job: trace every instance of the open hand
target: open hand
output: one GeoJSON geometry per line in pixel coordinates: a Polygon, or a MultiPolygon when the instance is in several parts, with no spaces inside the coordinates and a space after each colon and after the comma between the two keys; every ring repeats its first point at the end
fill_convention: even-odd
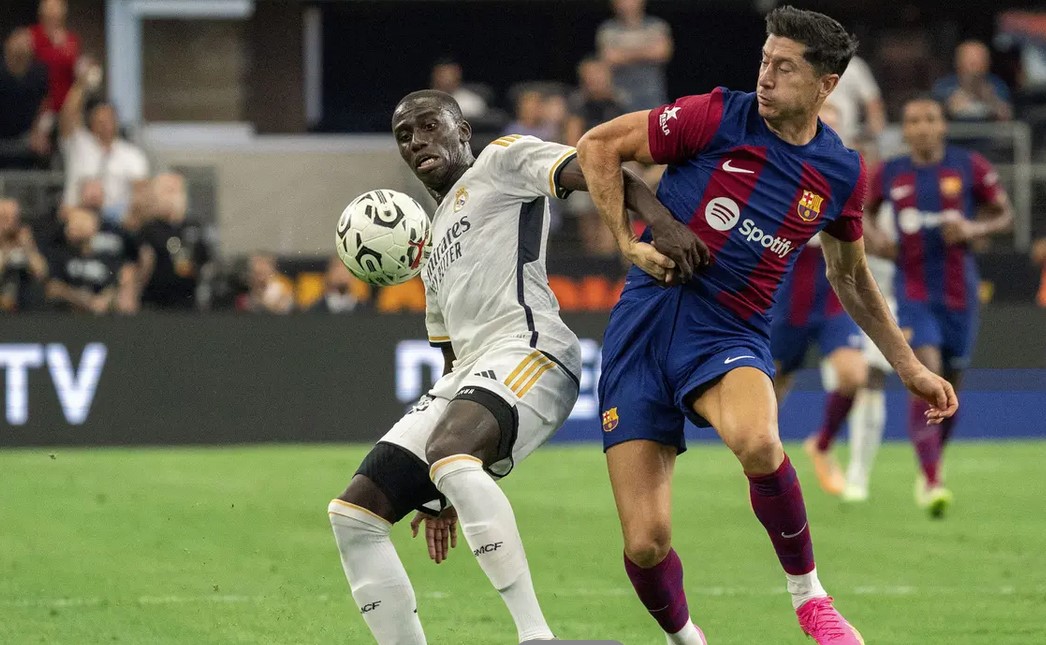
{"type": "Polygon", "coordinates": [[[450,548],[456,548],[457,542],[457,518],[456,511],[452,506],[443,510],[439,516],[418,512],[411,522],[412,537],[417,537],[421,523],[425,523],[425,535],[430,559],[439,564],[448,558],[450,548]]]}

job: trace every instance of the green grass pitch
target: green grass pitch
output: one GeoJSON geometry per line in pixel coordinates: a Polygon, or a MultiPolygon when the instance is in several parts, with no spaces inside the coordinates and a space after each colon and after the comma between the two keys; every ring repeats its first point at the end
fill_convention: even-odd
{"type": "MultiPolygon", "coordinates": [[[[0,643],[185,643],[371,643],[370,636],[348,594],[326,516],[327,501],[341,490],[366,450],[357,446],[291,446],[216,449],[0,450],[0,643]]],[[[873,479],[873,501],[851,509],[820,493],[798,446],[790,446],[803,478],[821,577],[843,612],[861,630],[869,644],[1029,644],[1046,642],[1046,510],[1045,443],[961,443],[949,449],[947,470],[958,503],[945,521],[931,521],[915,509],[911,497],[914,464],[908,445],[885,445],[873,479]]],[[[627,645],[663,644],[663,637],[634,597],[621,565],[621,542],[600,448],[593,445],[543,448],[503,483],[517,512],[539,595],[550,623],[563,639],[616,639],[627,645]]],[[[675,485],[675,546],[684,561],[691,611],[715,645],[809,644],[798,628],[773,551],[749,507],[746,483],[730,453],[719,444],[696,445],[680,460],[675,485]]],[[[433,645],[515,643],[511,619],[462,542],[446,564],[432,565],[404,522],[393,535],[418,593],[420,614],[433,645]]]]}

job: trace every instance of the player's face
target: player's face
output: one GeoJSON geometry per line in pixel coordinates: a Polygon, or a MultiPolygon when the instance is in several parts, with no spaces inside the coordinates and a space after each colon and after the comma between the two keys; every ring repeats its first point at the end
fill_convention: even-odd
{"type": "Polygon", "coordinates": [[[426,187],[440,193],[461,168],[469,163],[466,151],[470,133],[467,123],[456,123],[451,114],[435,101],[418,101],[401,105],[393,116],[393,132],[401,157],[426,187]]]}
{"type": "Polygon", "coordinates": [[[809,117],[816,113],[818,102],[824,99],[839,79],[835,74],[820,75],[813,65],[804,58],[805,45],[790,39],[772,35],[767,38],[763,48],[757,87],[757,97],[760,116],[770,122],[809,117]]]}
{"type": "Polygon", "coordinates": [[[903,136],[906,142],[914,152],[930,152],[940,148],[944,144],[946,133],[946,122],[940,105],[934,101],[922,100],[924,101],[913,101],[905,105],[902,117],[903,136]]]}

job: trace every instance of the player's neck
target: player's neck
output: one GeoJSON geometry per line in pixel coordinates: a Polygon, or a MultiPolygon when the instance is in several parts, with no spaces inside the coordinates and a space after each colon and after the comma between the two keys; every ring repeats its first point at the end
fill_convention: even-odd
{"type": "Polygon", "coordinates": [[[945,152],[945,146],[939,146],[941,147],[925,150],[912,150],[911,157],[915,165],[932,165],[942,162],[945,152]]]}
{"type": "Polygon", "coordinates": [[[438,204],[441,204],[443,200],[453,187],[472,166],[476,162],[470,153],[467,159],[467,163],[462,164],[448,179],[444,187],[437,189],[430,189],[431,194],[438,204]]]}
{"type": "Polygon", "coordinates": [[[764,119],[766,125],[770,131],[785,142],[795,146],[802,146],[808,144],[816,137],[818,130],[818,122],[816,116],[814,118],[794,119],[783,120],[774,122],[764,119]]]}

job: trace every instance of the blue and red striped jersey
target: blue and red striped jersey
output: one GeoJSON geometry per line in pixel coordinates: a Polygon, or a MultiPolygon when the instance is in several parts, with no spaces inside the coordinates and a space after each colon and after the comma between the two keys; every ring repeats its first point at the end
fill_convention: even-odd
{"type": "MultiPolygon", "coordinates": [[[[759,115],[755,95],[718,88],[709,94],[685,97],[651,111],[647,128],[652,159],[668,166],[656,194],[677,219],[686,224],[705,241],[712,253],[713,263],[684,288],[697,289],[705,299],[720,306],[761,333],[767,334],[775,293],[805,244],[821,230],[847,242],[862,237],[862,217],[866,178],[860,154],[846,148],[832,129],[820,123],[815,137],[804,146],[790,145],[774,134],[759,115]]],[[[629,279],[649,281],[650,277],[633,270],[629,279]]]]}
{"type": "Polygon", "coordinates": [[[825,258],[817,238],[813,238],[800,252],[791,271],[787,274],[779,288],[773,314],[776,323],[779,316],[790,326],[801,327],[844,313],[841,302],[827,279],[825,258]]]}
{"type": "Polygon", "coordinates": [[[873,175],[869,190],[869,203],[888,202],[892,207],[898,238],[898,269],[895,279],[896,294],[900,298],[946,306],[949,310],[964,311],[975,302],[979,277],[973,254],[966,243],[946,244],[940,228],[950,218],[963,217],[974,220],[979,206],[996,200],[999,191],[998,176],[988,161],[981,154],[948,145],[940,163],[917,166],[909,155],[886,161],[873,175]]]}

